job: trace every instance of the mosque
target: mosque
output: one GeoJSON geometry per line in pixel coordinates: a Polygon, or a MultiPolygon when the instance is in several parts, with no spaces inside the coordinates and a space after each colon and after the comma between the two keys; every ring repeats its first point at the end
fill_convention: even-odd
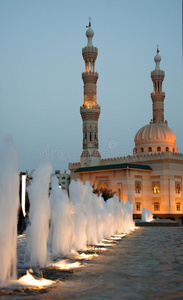
{"type": "Polygon", "coordinates": [[[86,34],[88,41],[87,45],[82,50],[82,55],[85,62],[85,70],[82,74],[82,78],[84,83],[84,104],[79,108],[83,123],[83,151],[81,155],[80,162],[68,164],[71,174],[71,179],[75,180],[80,179],[82,182],[89,181],[94,188],[98,188],[111,189],[116,192],[120,200],[133,202],[133,212],[135,217],[140,217],[142,212],[143,207],[149,209],[155,216],[163,218],[172,217],[176,219],[183,216],[183,194],[182,190],[183,168],[183,154],[179,153],[176,144],[176,137],[174,133],[170,128],[166,120],[164,120],[164,104],[165,94],[162,90],[162,86],[165,75],[164,71],[160,67],[161,56],[159,54],[159,49],[157,49],[157,53],[154,58],[155,64],[155,68],[151,73],[151,77],[153,84],[153,91],[151,95],[153,111],[153,118],[149,123],[138,130],[134,139],[135,145],[132,156],[102,159],[98,149],[99,148],[98,137],[98,121],[100,113],[100,107],[97,103],[96,92],[96,86],[98,78],[98,74],[95,70],[95,63],[98,53],[98,49],[92,45],[92,39],[94,34],[90,21],[86,34]]]}

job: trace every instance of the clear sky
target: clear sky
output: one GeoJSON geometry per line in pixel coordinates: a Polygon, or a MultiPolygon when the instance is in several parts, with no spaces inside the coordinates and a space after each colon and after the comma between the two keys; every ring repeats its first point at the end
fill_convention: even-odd
{"type": "Polygon", "coordinates": [[[162,60],[160,66],[165,72],[165,79],[163,85],[163,90],[166,94],[165,101],[165,118],[176,135],[179,152],[183,153],[183,95],[182,72],[182,0],[30,0],[0,0],[0,144],[6,135],[12,136],[19,153],[19,165],[20,171],[33,170],[43,158],[50,157],[53,169],[68,170],[68,163],[79,161],[82,148],[82,120],[80,114],[80,107],[83,103],[83,82],[80,74],[84,71],[84,62],[82,56],[82,47],[86,46],[87,40],[85,34],[89,15],[92,19],[92,28],[95,34],[93,40],[94,46],[98,47],[99,54],[96,63],[96,70],[99,74],[97,89],[97,100],[101,108],[101,114],[99,120],[99,149],[102,157],[130,155],[134,147],[134,136],[139,128],[149,123],[152,117],[152,105],[150,94],[153,90],[153,85],[149,73],[155,68],[154,57],[156,53],[156,47],[158,43],[162,60]],[[113,141],[113,149],[109,148],[113,141]]]}

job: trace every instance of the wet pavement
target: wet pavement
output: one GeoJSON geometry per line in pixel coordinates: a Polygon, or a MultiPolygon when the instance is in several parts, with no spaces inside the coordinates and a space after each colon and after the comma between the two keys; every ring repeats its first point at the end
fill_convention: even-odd
{"type": "MultiPolygon", "coordinates": [[[[44,277],[52,277],[55,281],[53,288],[37,289],[25,289],[9,293],[10,295],[0,294],[0,299],[8,299],[13,297],[13,299],[128,299],[183,299],[183,227],[145,227],[138,229],[127,235],[120,240],[115,242],[113,246],[102,248],[98,251],[98,255],[91,260],[80,260],[81,268],[68,271],[68,276],[62,279],[61,271],[49,270],[49,272],[44,271],[44,277]]],[[[23,266],[23,262],[19,254],[19,271],[23,266]]],[[[24,248],[19,242],[19,251],[24,248]]],[[[21,244],[25,243],[25,239],[23,239],[21,244]]]]}

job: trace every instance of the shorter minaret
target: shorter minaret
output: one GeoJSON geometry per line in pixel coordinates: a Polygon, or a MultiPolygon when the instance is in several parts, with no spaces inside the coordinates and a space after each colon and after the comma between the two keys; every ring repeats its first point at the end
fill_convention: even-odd
{"type": "Polygon", "coordinates": [[[91,21],[89,21],[89,24],[86,34],[88,41],[87,45],[82,49],[82,53],[85,64],[85,72],[81,74],[84,84],[84,104],[80,107],[80,111],[83,122],[83,151],[81,155],[81,161],[82,165],[97,165],[100,160],[100,155],[98,149],[98,121],[100,113],[100,107],[97,103],[97,89],[96,85],[98,78],[98,74],[95,70],[95,63],[98,53],[98,49],[92,45],[92,39],[94,35],[94,31],[91,28],[91,21]]]}
{"type": "Polygon", "coordinates": [[[150,123],[144,126],[138,130],[136,134],[134,139],[135,145],[133,152],[134,154],[145,153],[150,153],[171,152],[178,152],[178,148],[176,146],[176,137],[173,131],[168,127],[168,123],[164,119],[164,102],[165,94],[162,90],[162,85],[165,75],[164,71],[160,69],[160,65],[161,57],[159,54],[159,50],[157,47],[157,53],[154,58],[155,64],[155,69],[151,73],[151,78],[153,82],[153,93],[151,93],[153,113],[153,118],[150,123]]]}
{"type": "Polygon", "coordinates": [[[154,69],[151,73],[151,78],[153,82],[153,88],[154,90],[152,94],[151,92],[151,96],[153,104],[153,123],[165,123],[164,120],[164,102],[165,94],[166,93],[162,92],[162,83],[164,79],[165,75],[164,71],[160,69],[160,65],[161,57],[159,54],[159,50],[157,46],[157,53],[154,59],[156,65],[155,66],[155,71],[154,69]]]}

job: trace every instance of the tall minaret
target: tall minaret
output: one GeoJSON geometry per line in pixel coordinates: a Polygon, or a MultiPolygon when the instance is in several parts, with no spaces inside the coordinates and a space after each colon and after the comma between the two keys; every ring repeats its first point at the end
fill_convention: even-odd
{"type": "Polygon", "coordinates": [[[98,53],[98,49],[92,45],[92,39],[94,35],[94,32],[91,27],[91,20],[89,20],[89,24],[86,34],[88,41],[87,45],[82,49],[82,53],[85,64],[85,72],[81,74],[84,84],[84,104],[80,107],[80,111],[83,122],[83,151],[81,155],[81,164],[89,166],[99,164],[100,160],[100,155],[98,149],[98,120],[100,113],[100,107],[97,103],[97,98],[96,96],[97,92],[97,88],[96,84],[98,79],[98,74],[95,70],[95,63],[98,53]]]}
{"type": "Polygon", "coordinates": [[[165,123],[164,120],[164,102],[165,94],[166,93],[162,92],[162,83],[164,79],[165,75],[164,71],[160,69],[160,65],[161,57],[159,54],[159,50],[157,46],[157,53],[155,57],[154,56],[155,66],[155,71],[154,69],[151,73],[151,78],[153,82],[153,86],[154,90],[152,94],[151,92],[151,96],[153,104],[153,123],[165,123]]]}

